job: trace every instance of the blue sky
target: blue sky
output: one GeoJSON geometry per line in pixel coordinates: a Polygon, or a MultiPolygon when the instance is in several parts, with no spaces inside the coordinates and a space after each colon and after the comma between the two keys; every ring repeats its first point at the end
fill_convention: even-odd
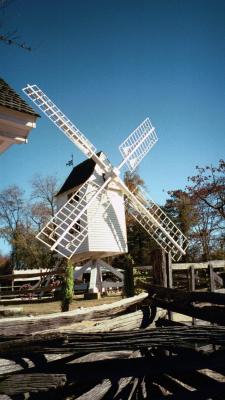
{"type": "MultiPolygon", "coordinates": [[[[95,145],[98,150],[103,150],[114,164],[120,163],[118,146],[138,124],[149,115],[160,140],[142,162],[138,171],[145,181],[152,198],[160,204],[164,203],[168,190],[184,188],[188,177],[194,174],[196,165],[216,164],[224,156],[225,144],[225,1],[217,0],[147,0],[92,0],[38,1],[15,0],[0,14],[1,32],[17,29],[19,40],[32,47],[30,52],[0,42],[0,75],[23,97],[22,89],[27,83],[39,85],[95,145]]],[[[61,184],[71,170],[66,165],[72,153],[77,164],[85,158],[79,151],[43,114],[37,123],[37,128],[31,132],[28,145],[14,146],[0,156],[0,190],[16,183],[29,193],[30,180],[34,174],[57,175],[61,184]]],[[[1,241],[0,250],[5,248],[1,241]]]]}

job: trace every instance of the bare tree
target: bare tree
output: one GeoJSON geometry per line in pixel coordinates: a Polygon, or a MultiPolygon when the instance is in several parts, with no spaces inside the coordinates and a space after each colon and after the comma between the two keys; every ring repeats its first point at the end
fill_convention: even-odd
{"type": "Polygon", "coordinates": [[[18,267],[18,262],[17,241],[19,234],[22,228],[27,222],[27,210],[24,203],[24,194],[19,187],[14,185],[0,192],[0,236],[4,238],[11,245],[12,249],[12,254],[13,264],[18,267]]]}
{"type": "Polygon", "coordinates": [[[36,215],[41,215],[40,212],[42,212],[46,219],[46,215],[48,208],[50,211],[50,216],[54,216],[55,215],[56,207],[56,201],[55,196],[57,192],[58,183],[57,182],[57,178],[54,176],[48,176],[44,177],[40,175],[35,175],[31,183],[32,187],[32,192],[31,196],[32,200],[38,200],[39,202],[36,206],[36,215]],[[38,210],[38,206],[39,208],[39,213],[38,210]]]}

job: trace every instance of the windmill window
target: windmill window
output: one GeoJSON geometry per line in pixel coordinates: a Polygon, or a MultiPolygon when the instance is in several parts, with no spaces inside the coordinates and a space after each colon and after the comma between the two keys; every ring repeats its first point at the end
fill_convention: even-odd
{"type": "Polygon", "coordinates": [[[69,193],[67,196],[67,200],[69,200],[73,195],[74,196],[73,200],[72,199],[72,203],[74,201],[79,202],[79,198],[80,200],[79,195],[79,191],[77,191],[75,195],[75,197],[74,194],[74,192],[69,193]]]}
{"type": "Polygon", "coordinates": [[[79,232],[80,232],[81,229],[80,220],[78,220],[74,227],[75,227],[75,230],[79,232]]]}
{"type": "Polygon", "coordinates": [[[70,229],[69,233],[74,236],[76,236],[77,233],[81,231],[81,229],[80,220],[78,220],[75,224],[73,228],[70,229]]]}

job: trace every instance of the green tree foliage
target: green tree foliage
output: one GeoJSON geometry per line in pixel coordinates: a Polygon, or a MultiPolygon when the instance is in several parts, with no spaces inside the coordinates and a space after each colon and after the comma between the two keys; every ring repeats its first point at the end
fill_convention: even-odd
{"type": "Polygon", "coordinates": [[[189,185],[187,185],[184,191],[180,190],[169,191],[170,196],[165,205],[165,210],[188,238],[189,240],[189,247],[184,261],[206,261],[210,259],[221,258],[225,258],[225,166],[225,162],[220,160],[218,166],[196,167],[197,174],[188,178],[189,185]]]}
{"type": "Polygon", "coordinates": [[[19,232],[17,234],[16,238],[13,243],[17,253],[18,266],[20,269],[33,268],[52,268],[55,264],[55,260],[52,254],[47,247],[36,239],[35,234],[36,233],[32,227],[21,227],[19,232]]]}
{"type": "MultiPolygon", "coordinates": [[[[156,243],[149,235],[140,225],[132,215],[129,211],[129,207],[127,207],[126,212],[127,235],[128,239],[128,244],[129,254],[132,258],[135,265],[149,265],[150,259],[150,254],[152,249],[158,246],[156,243]]],[[[125,184],[126,184],[131,192],[138,196],[145,187],[145,182],[140,176],[137,171],[132,173],[128,171],[125,173],[124,180],[125,184]]]]}
{"type": "Polygon", "coordinates": [[[70,304],[72,303],[74,291],[74,269],[73,265],[71,261],[68,261],[66,272],[63,283],[62,288],[61,312],[69,311],[70,304]]]}
{"type": "MultiPolygon", "coordinates": [[[[180,190],[169,191],[170,197],[166,202],[164,208],[163,206],[165,212],[171,219],[179,228],[182,232],[190,241],[191,239],[192,230],[195,225],[198,218],[198,215],[189,194],[184,191],[180,190]]],[[[190,246],[188,247],[186,255],[182,257],[182,262],[186,262],[190,260],[190,246]]]]}
{"type": "Polygon", "coordinates": [[[224,220],[225,218],[225,161],[220,159],[218,166],[211,166],[202,167],[196,166],[197,174],[193,176],[188,178],[189,184],[186,189],[193,200],[199,201],[203,203],[209,207],[220,217],[224,220]]]}

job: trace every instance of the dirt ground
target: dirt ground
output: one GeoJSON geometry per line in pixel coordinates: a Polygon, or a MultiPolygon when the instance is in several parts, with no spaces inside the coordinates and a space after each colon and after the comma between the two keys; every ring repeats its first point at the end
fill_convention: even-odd
{"type": "MultiPolygon", "coordinates": [[[[19,302],[13,305],[12,304],[8,305],[4,304],[4,308],[21,307],[23,310],[22,315],[36,315],[53,313],[61,311],[60,305],[60,301],[47,301],[49,302],[34,303],[36,302],[23,304],[19,302]]],[[[74,310],[81,307],[85,308],[103,304],[108,304],[117,301],[121,299],[121,295],[117,295],[104,297],[98,300],[84,300],[83,295],[75,295],[72,303],[69,310],[74,310]]]]}
{"type": "MultiPolygon", "coordinates": [[[[15,307],[22,308],[22,312],[19,312],[20,316],[34,316],[59,312],[61,311],[60,305],[60,301],[49,301],[37,303],[37,302],[23,304],[19,301],[16,303],[8,305],[4,304],[3,308],[6,309],[6,308],[11,309],[15,307]]],[[[121,295],[117,294],[117,295],[103,297],[98,300],[84,300],[84,295],[74,295],[74,298],[69,310],[74,310],[80,308],[84,308],[91,307],[103,304],[109,304],[122,299],[121,295]]],[[[193,322],[191,317],[176,313],[172,313],[172,317],[173,321],[184,322],[190,324],[193,322]]],[[[201,324],[197,321],[196,319],[196,324],[201,324]]],[[[15,313],[15,317],[19,314],[15,313]]]]}

